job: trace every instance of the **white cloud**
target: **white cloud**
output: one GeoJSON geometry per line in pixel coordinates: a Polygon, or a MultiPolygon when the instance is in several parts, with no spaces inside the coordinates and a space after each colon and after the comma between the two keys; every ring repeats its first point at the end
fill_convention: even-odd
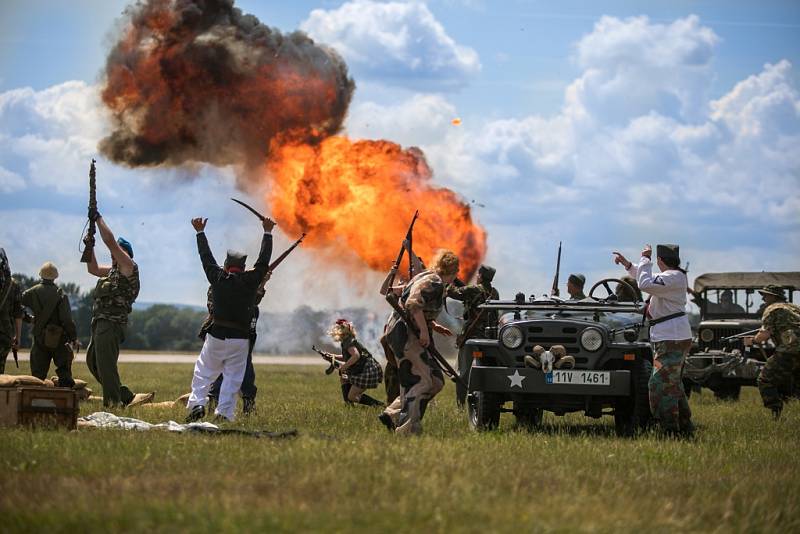
{"type": "Polygon", "coordinates": [[[0,193],[10,193],[21,190],[25,188],[25,182],[21,176],[0,166],[0,193]]]}
{"type": "MultiPolygon", "coordinates": [[[[505,291],[523,290],[526,279],[537,286],[548,281],[538,268],[551,269],[550,251],[561,238],[570,244],[566,268],[585,272],[592,278],[617,272],[607,262],[612,249],[620,247],[635,255],[644,242],[680,242],[695,274],[711,269],[727,269],[721,259],[730,254],[727,270],[797,269],[796,244],[800,238],[800,101],[792,65],[785,59],[748,78],[714,101],[708,95],[715,74],[712,61],[719,38],[694,16],[666,24],[652,24],[644,17],[621,20],[604,16],[576,46],[576,63],[584,70],[564,91],[564,105],[556,115],[507,118],[458,129],[435,127],[423,147],[439,179],[465,196],[488,205],[476,214],[489,230],[489,262],[497,262],[506,273],[505,291]]],[[[429,112],[411,113],[423,99],[419,94],[407,102],[381,107],[361,105],[380,112],[382,122],[404,121],[402,131],[423,130],[430,119],[445,115],[429,112]]],[[[438,101],[435,109],[447,109],[446,101],[438,101]]]]}
{"type": "Polygon", "coordinates": [[[416,1],[408,2],[378,2],[370,0],[352,0],[333,10],[314,9],[300,27],[317,41],[331,46],[341,53],[351,68],[360,76],[379,80],[383,83],[439,90],[457,88],[481,70],[478,54],[472,48],[456,43],[424,3],[416,1]]]}

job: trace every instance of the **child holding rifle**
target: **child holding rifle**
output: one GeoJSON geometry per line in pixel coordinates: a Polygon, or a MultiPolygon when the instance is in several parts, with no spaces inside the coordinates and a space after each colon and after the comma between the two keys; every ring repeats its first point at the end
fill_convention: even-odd
{"type": "Polygon", "coordinates": [[[341,363],[338,367],[340,377],[343,400],[349,404],[361,404],[369,406],[383,406],[381,402],[364,393],[368,389],[376,388],[383,378],[382,368],[366,348],[356,339],[356,331],[352,323],[344,319],[338,319],[331,328],[328,333],[333,340],[341,344],[341,354],[330,354],[330,356],[341,363]]]}

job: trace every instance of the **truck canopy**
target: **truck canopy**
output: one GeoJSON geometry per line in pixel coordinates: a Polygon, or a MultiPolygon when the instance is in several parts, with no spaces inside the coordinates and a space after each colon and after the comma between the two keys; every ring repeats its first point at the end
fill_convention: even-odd
{"type": "Polygon", "coordinates": [[[707,273],[697,277],[694,281],[694,291],[701,292],[707,288],[722,289],[736,289],[759,288],[768,285],[776,285],[787,288],[796,289],[800,289],[800,272],[733,272],[729,273],[707,273]]]}

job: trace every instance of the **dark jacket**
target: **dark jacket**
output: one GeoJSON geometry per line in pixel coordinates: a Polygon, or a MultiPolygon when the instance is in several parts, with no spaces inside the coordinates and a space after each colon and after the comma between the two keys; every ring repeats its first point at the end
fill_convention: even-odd
{"type": "Polygon", "coordinates": [[[71,315],[71,307],[67,296],[51,281],[45,280],[25,291],[22,295],[22,304],[32,310],[34,315],[33,336],[35,342],[41,344],[43,340],[43,335],[45,328],[48,324],[55,324],[60,326],[64,329],[63,342],[70,342],[77,339],[76,327],[71,315]],[[57,301],[59,301],[51,315],[45,316],[57,301]]]}
{"type": "Polygon", "coordinates": [[[272,251],[272,235],[264,233],[258,258],[253,269],[238,273],[228,273],[216,263],[204,233],[200,231],[197,235],[198,249],[202,264],[211,288],[211,302],[213,310],[213,323],[209,331],[217,339],[234,338],[245,339],[249,337],[250,327],[258,288],[268,269],[272,251]]]}

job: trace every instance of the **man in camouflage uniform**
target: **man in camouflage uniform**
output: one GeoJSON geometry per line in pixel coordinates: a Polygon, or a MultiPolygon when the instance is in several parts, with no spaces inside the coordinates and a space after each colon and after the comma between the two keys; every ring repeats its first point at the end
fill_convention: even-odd
{"type": "Polygon", "coordinates": [[[99,266],[93,252],[87,267],[89,273],[99,278],[94,293],[94,298],[91,337],[86,356],[88,369],[103,388],[103,406],[127,406],[133,401],[135,396],[132,391],[121,383],[118,368],[120,345],[124,340],[128,317],[140,290],[139,269],[133,258],[132,244],[122,238],[116,239],[101,215],[94,210],[90,210],[89,218],[95,220],[103,242],[110,251],[112,258],[112,266],[99,266]]]}
{"type": "MultiPolygon", "coordinates": [[[[464,383],[468,384],[472,360],[471,350],[464,346],[468,339],[482,335],[490,319],[489,313],[485,310],[481,310],[479,306],[488,300],[499,300],[499,294],[491,285],[496,272],[495,268],[485,265],[481,265],[478,272],[476,283],[472,285],[457,287],[449,284],[447,291],[447,297],[464,302],[463,318],[464,322],[462,330],[456,340],[456,344],[459,350],[457,366],[458,372],[464,383]]],[[[467,389],[458,382],[456,388],[456,400],[458,406],[463,407],[466,401],[467,389]]]]}
{"type": "Polygon", "coordinates": [[[379,417],[382,423],[399,434],[419,434],[422,430],[421,422],[429,403],[444,386],[444,377],[441,369],[434,362],[427,349],[432,344],[432,331],[451,337],[453,332],[435,322],[444,304],[445,286],[453,282],[458,272],[458,258],[451,251],[440,251],[433,263],[434,267],[417,275],[404,287],[400,302],[421,334],[418,338],[395,312],[387,328],[387,339],[398,362],[399,377],[401,389],[400,395],[379,417]]]}
{"type": "Polygon", "coordinates": [[[40,269],[41,282],[26,290],[22,296],[22,304],[33,311],[34,317],[32,332],[33,342],[30,353],[30,366],[32,375],[42,380],[48,377],[51,359],[55,364],[59,387],[74,387],[71,367],[73,356],[72,348],[68,344],[74,345],[77,338],[76,326],[72,318],[68,296],[54,284],[59,272],[52,262],[46,262],[40,269]],[[55,334],[47,334],[48,327],[55,328],[55,334]]]}
{"type": "Polygon", "coordinates": [[[18,349],[20,340],[23,311],[20,287],[11,275],[10,266],[4,249],[0,248],[0,374],[5,373],[5,366],[7,357],[10,351],[18,349]]]}
{"type": "Polygon", "coordinates": [[[772,339],[776,347],[775,352],[767,361],[758,379],[758,386],[765,407],[769,408],[776,419],[781,415],[784,399],[791,394],[793,377],[800,369],[800,306],[786,302],[783,288],[773,285],[758,290],[767,306],[762,317],[762,327],[753,340],[757,344],[772,339]]]}

